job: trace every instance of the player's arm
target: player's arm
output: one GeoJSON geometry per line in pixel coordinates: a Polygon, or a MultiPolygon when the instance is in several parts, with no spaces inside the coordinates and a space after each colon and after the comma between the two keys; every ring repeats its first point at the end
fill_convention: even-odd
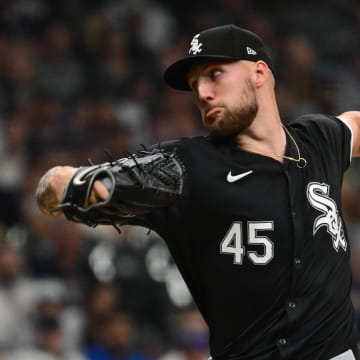
{"type": "Polygon", "coordinates": [[[352,156],[355,157],[360,157],[360,111],[349,111],[341,114],[337,116],[338,118],[344,122],[351,128],[352,132],[352,156]]]}
{"type": "Polygon", "coordinates": [[[67,219],[93,226],[100,224],[125,224],[136,217],[170,205],[183,193],[183,183],[184,167],[174,151],[166,151],[159,147],[151,150],[141,150],[134,154],[130,154],[129,157],[97,165],[75,168],[67,166],[63,167],[56,167],[48,171],[40,180],[36,195],[40,209],[45,213],[56,216],[64,214],[67,219]]]}

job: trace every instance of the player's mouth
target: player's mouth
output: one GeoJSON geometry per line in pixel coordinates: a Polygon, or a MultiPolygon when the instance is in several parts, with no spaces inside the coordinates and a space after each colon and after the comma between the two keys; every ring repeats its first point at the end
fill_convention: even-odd
{"type": "Polygon", "coordinates": [[[213,122],[215,120],[215,116],[221,111],[221,107],[217,106],[206,109],[205,110],[205,119],[210,122],[213,122]]]}

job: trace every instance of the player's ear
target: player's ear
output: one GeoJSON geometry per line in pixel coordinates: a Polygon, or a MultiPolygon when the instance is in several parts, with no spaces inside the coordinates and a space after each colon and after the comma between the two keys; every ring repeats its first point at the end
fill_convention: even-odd
{"type": "Polygon", "coordinates": [[[256,78],[255,83],[255,84],[257,87],[261,87],[265,82],[269,75],[270,70],[268,66],[264,61],[260,60],[255,63],[256,78]]]}

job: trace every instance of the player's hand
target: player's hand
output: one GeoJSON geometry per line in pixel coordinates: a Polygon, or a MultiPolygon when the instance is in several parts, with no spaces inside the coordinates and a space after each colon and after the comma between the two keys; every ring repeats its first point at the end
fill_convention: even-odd
{"type": "Polygon", "coordinates": [[[64,191],[68,183],[77,169],[69,166],[57,166],[52,168],[45,173],[40,180],[36,190],[36,197],[40,210],[44,213],[49,215],[58,216],[62,216],[62,211],[59,207],[62,200],[64,191]]]}
{"type": "MultiPolygon", "coordinates": [[[[62,210],[59,206],[63,200],[64,192],[70,180],[78,169],[70,166],[57,166],[52,168],[45,173],[40,180],[36,192],[36,196],[39,207],[42,212],[48,215],[57,216],[62,216],[63,214],[62,210]]],[[[100,181],[96,181],[88,199],[88,204],[92,204],[104,200],[108,197],[109,193],[105,186],[100,181]]]]}

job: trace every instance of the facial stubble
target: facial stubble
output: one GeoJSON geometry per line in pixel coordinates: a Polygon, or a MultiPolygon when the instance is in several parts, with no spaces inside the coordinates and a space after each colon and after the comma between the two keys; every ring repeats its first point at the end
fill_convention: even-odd
{"type": "Polygon", "coordinates": [[[255,89],[250,79],[245,80],[244,90],[239,98],[239,105],[232,108],[224,107],[222,113],[215,115],[219,117],[210,124],[206,125],[211,134],[226,137],[234,137],[249,127],[252,123],[258,112],[258,104],[255,89]]]}

